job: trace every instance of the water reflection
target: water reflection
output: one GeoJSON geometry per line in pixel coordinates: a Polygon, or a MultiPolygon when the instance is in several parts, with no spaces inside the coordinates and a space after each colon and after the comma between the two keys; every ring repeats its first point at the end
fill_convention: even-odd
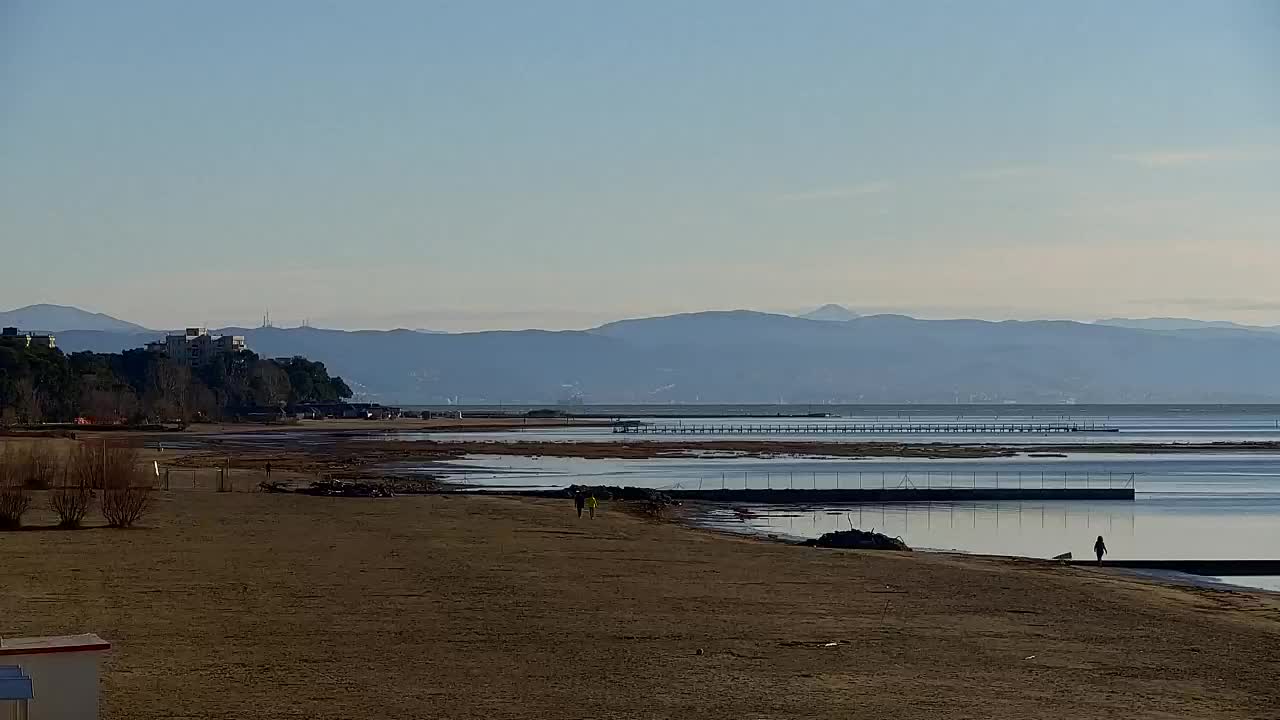
{"type": "Polygon", "coordinates": [[[1052,458],[937,459],[931,460],[768,457],[748,458],[734,456],[659,458],[629,460],[475,455],[459,461],[398,468],[405,472],[429,472],[460,483],[490,486],[565,486],[579,482],[659,488],[707,489],[820,488],[966,488],[1115,488],[1134,487],[1141,493],[1195,493],[1210,497],[1280,494],[1280,455],[1274,453],[1204,454],[1139,455],[1105,454],[1052,458]]]}
{"type": "Polygon", "coordinates": [[[742,520],[758,532],[813,538],[823,533],[853,527],[899,537],[915,548],[1047,558],[1070,551],[1076,558],[1089,558],[1095,537],[1104,535],[1112,558],[1119,559],[1267,559],[1280,557],[1280,498],[1241,500],[1214,508],[1195,498],[1149,497],[1136,502],[1041,502],[886,504],[812,508],[807,509],[756,507],[742,520]]]}

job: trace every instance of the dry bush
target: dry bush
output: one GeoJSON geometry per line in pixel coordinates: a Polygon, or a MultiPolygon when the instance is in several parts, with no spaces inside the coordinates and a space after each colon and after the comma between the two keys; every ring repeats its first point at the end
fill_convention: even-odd
{"type": "Polygon", "coordinates": [[[144,485],[127,485],[110,486],[102,492],[101,510],[110,527],[121,528],[131,527],[149,508],[151,500],[151,487],[144,485]]]}
{"type": "Polygon", "coordinates": [[[81,444],[71,451],[63,468],[61,482],[49,492],[50,506],[59,518],[59,527],[66,529],[79,528],[92,503],[95,484],[100,485],[104,480],[106,468],[111,459],[107,446],[92,446],[81,444]]]}
{"type": "Polygon", "coordinates": [[[74,529],[79,528],[92,503],[93,493],[91,489],[74,483],[71,479],[69,474],[65,474],[62,484],[51,489],[49,493],[50,508],[59,516],[59,527],[66,529],[74,529]]]}
{"type": "Polygon", "coordinates": [[[23,483],[26,488],[40,490],[48,489],[54,485],[60,473],[62,462],[53,448],[41,443],[29,445],[22,455],[20,464],[23,477],[23,483]]]}
{"type": "Polygon", "coordinates": [[[21,518],[30,506],[31,497],[24,483],[22,458],[18,454],[7,447],[0,454],[0,530],[18,528],[21,524],[21,518]]]}
{"type": "Polygon", "coordinates": [[[122,484],[131,485],[136,484],[141,476],[139,454],[137,449],[125,446],[112,446],[105,443],[81,443],[70,452],[68,463],[71,484],[95,490],[117,487],[122,484]]]}
{"type": "Polygon", "coordinates": [[[31,498],[29,492],[22,487],[0,487],[0,530],[18,529],[21,525],[21,519],[31,504],[31,498]]]}
{"type": "Polygon", "coordinates": [[[117,528],[131,527],[149,508],[151,500],[151,478],[140,466],[138,450],[132,448],[103,446],[96,459],[100,466],[101,480],[101,511],[109,526],[117,528]]]}

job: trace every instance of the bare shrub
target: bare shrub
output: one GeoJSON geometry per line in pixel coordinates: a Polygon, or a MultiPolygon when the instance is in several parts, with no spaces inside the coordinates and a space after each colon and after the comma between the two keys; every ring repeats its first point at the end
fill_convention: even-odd
{"type": "Polygon", "coordinates": [[[50,508],[59,516],[59,527],[66,529],[74,529],[79,528],[92,503],[93,497],[93,480],[101,481],[101,476],[95,476],[95,468],[101,468],[103,464],[103,453],[107,452],[104,446],[101,453],[95,453],[93,448],[80,444],[69,455],[59,484],[51,489],[49,495],[50,508]]]}
{"type": "Polygon", "coordinates": [[[75,529],[79,528],[92,503],[93,493],[89,488],[71,484],[57,486],[49,491],[50,506],[59,518],[59,527],[66,529],[75,529]]]}
{"type": "Polygon", "coordinates": [[[126,485],[110,486],[102,492],[101,510],[110,527],[121,528],[131,527],[150,507],[152,487],[134,484],[126,485]]]}
{"type": "Polygon", "coordinates": [[[134,448],[123,446],[112,446],[105,443],[81,443],[69,454],[68,463],[71,484],[95,490],[100,490],[119,485],[123,482],[131,485],[136,483],[141,474],[139,470],[139,452],[134,448]]]}
{"type": "Polygon", "coordinates": [[[27,489],[43,490],[48,489],[54,485],[58,477],[62,464],[54,449],[44,444],[35,444],[28,447],[22,456],[20,464],[23,484],[27,489]]]}
{"type": "Polygon", "coordinates": [[[31,496],[24,483],[22,463],[18,453],[12,451],[7,447],[0,454],[0,530],[20,528],[21,519],[30,506],[31,496]]]}
{"type": "Polygon", "coordinates": [[[97,458],[101,465],[102,479],[101,511],[109,526],[117,528],[131,527],[149,508],[151,500],[151,479],[140,466],[138,452],[132,448],[103,446],[102,453],[97,458]]]}
{"type": "Polygon", "coordinates": [[[25,488],[4,486],[0,488],[0,530],[18,529],[21,525],[21,518],[30,506],[31,500],[30,494],[25,488]]]}

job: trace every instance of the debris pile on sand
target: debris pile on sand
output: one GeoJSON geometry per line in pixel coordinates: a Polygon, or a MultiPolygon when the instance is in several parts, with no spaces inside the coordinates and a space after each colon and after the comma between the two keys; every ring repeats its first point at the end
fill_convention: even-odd
{"type": "Polygon", "coordinates": [[[655,502],[667,505],[678,504],[666,493],[656,489],[639,487],[597,486],[576,485],[568,487],[564,492],[566,497],[571,497],[580,492],[593,494],[599,499],[621,501],[655,502]]]}
{"type": "Polygon", "coordinates": [[[379,498],[386,497],[394,497],[393,493],[388,487],[381,483],[327,479],[313,482],[307,487],[297,488],[278,482],[262,482],[259,486],[262,491],[270,493],[291,493],[325,497],[379,498]]]}
{"type": "Polygon", "coordinates": [[[805,541],[804,545],[826,548],[890,550],[901,551],[908,551],[912,550],[899,538],[892,538],[882,534],[853,529],[846,531],[837,531],[823,534],[820,538],[805,541]]]}
{"type": "Polygon", "coordinates": [[[393,493],[381,483],[339,480],[330,479],[313,482],[306,488],[296,491],[302,494],[327,497],[359,497],[363,498],[382,497],[392,497],[393,493]]]}
{"type": "Polygon", "coordinates": [[[665,517],[668,507],[681,505],[667,493],[652,488],[608,486],[589,486],[577,485],[566,488],[564,492],[566,497],[572,497],[580,493],[593,495],[598,499],[626,503],[642,514],[655,519],[661,519],[665,517]]]}

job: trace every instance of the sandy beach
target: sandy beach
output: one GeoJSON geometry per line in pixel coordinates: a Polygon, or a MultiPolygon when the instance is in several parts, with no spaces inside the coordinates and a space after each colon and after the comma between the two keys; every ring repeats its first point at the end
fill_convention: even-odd
{"type": "MultiPolygon", "coordinates": [[[[597,520],[577,520],[568,501],[436,496],[367,500],[188,491],[161,494],[154,512],[136,530],[28,531],[0,534],[5,580],[0,607],[7,635],[97,632],[114,643],[103,674],[106,718],[596,717],[837,718],[1033,717],[1241,718],[1270,716],[1280,704],[1280,599],[1273,595],[1163,586],[1102,570],[1063,568],[1039,562],[943,555],[826,551],[734,537],[641,518],[606,505],[597,520]]],[[[52,520],[42,509],[28,518],[33,525],[52,520]]]]}

